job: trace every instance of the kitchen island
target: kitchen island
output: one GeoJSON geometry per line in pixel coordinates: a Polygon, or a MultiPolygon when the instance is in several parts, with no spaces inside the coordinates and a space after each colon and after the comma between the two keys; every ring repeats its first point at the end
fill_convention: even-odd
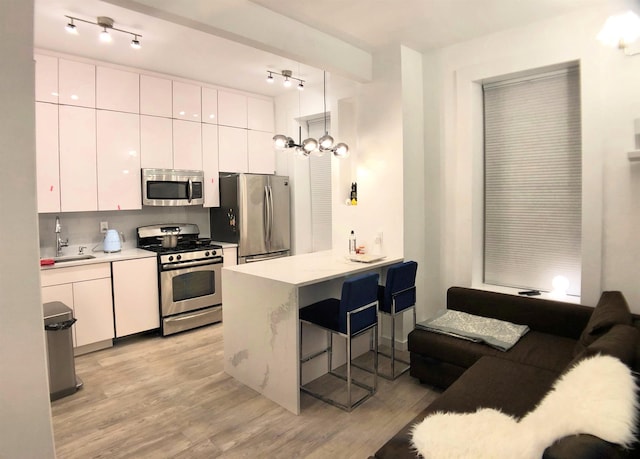
{"type": "MultiPolygon", "coordinates": [[[[387,256],[380,261],[365,263],[349,261],[343,252],[324,251],[222,268],[225,372],[241,382],[296,414],[300,414],[299,308],[328,297],[340,297],[342,282],[347,277],[367,272],[378,272],[383,276],[385,267],[403,261],[402,256],[387,256]]],[[[315,348],[324,343],[324,332],[314,334],[315,330],[305,330],[305,355],[307,348],[315,348]]],[[[304,383],[314,379],[326,371],[321,362],[315,367],[311,361],[302,376],[304,383]]],[[[333,356],[337,362],[342,354],[337,345],[333,356]]]]}

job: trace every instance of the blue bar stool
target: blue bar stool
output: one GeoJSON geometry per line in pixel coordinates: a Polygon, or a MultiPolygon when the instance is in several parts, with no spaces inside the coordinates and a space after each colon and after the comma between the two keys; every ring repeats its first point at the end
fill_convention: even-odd
{"type": "MultiPolygon", "coordinates": [[[[336,400],[316,392],[301,384],[301,390],[325,402],[345,410],[350,411],[375,394],[377,388],[377,351],[374,357],[373,386],[369,386],[352,378],[351,366],[351,345],[352,339],[371,330],[377,337],[377,292],[379,275],[374,273],[355,276],[347,279],[342,284],[341,299],[329,298],[300,309],[299,313],[300,321],[324,329],[327,333],[327,347],[320,351],[300,359],[300,379],[302,383],[302,364],[325,353],[328,359],[328,373],[347,382],[347,403],[343,404],[336,400]],[[346,366],[347,374],[346,378],[332,371],[332,347],[334,333],[346,339],[346,366]],[[366,393],[357,400],[352,401],[352,383],[364,389],[366,393]]],[[[300,352],[302,355],[302,327],[300,327],[300,352]]]]}
{"type": "Polygon", "coordinates": [[[410,366],[410,362],[396,357],[395,344],[395,320],[396,316],[401,315],[408,309],[413,309],[413,325],[415,328],[416,320],[416,313],[415,309],[416,299],[416,292],[415,281],[417,270],[417,262],[413,261],[408,261],[391,266],[387,271],[386,281],[385,286],[378,286],[378,299],[379,307],[378,311],[382,314],[391,316],[392,327],[391,338],[391,354],[386,354],[380,351],[379,354],[390,359],[391,371],[391,375],[380,374],[383,378],[393,380],[409,370],[410,366]],[[400,362],[407,365],[396,373],[395,368],[396,361],[400,362]]]}

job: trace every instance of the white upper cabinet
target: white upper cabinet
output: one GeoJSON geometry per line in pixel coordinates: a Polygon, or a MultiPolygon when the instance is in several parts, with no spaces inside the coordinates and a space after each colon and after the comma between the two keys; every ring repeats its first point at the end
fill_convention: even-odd
{"type": "Polygon", "coordinates": [[[201,123],[179,120],[173,120],[173,161],[175,169],[192,170],[203,170],[202,153],[202,142],[201,123]]]}
{"type": "Polygon", "coordinates": [[[219,187],[219,179],[218,126],[209,124],[202,124],[202,151],[204,178],[204,207],[218,207],[220,204],[219,187]]]}
{"type": "Polygon", "coordinates": [[[200,122],[201,120],[201,87],[197,85],[173,81],[173,118],[178,119],[200,122]]]}
{"type": "Polygon", "coordinates": [[[155,77],[144,74],[140,76],[140,114],[149,115],[171,118],[172,114],[172,80],[155,77]]]}
{"type": "Polygon", "coordinates": [[[141,168],[173,168],[173,119],[154,116],[140,115],[140,154],[141,168]]]}
{"type": "Polygon", "coordinates": [[[219,170],[222,172],[248,172],[247,147],[248,140],[247,136],[248,130],[223,126],[218,126],[219,144],[219,170]]]}
{"type": "Polygon", "coordinates": [[[252,97],[248,97],[248,128],[252,130],[264,131],[271,133],[274,131],[274,107],[273,100],[269,99],[260,99],[252,97]]]}
{"type": "Polygon", "coordinates": [[[35,97],[36,101],[58,103],[58,59],[55,57],[43,55],[35,54],[35,97]]]}
{"type": "Polygon", "coordinates": [[[128,210],[141,209],[140,144],[140,137],[139,116],[134,114],[102,110],[97,110],[97,166],[98,188],[98,210],[128,210]]]}
{"type": "Polygon", "coordinates": [[[140,89],[139,74],[131,72],[119,70],[111,68],[98,66],[96,69],[96,104],[98,109],[103,109],[119,111],[130,113],[139,113],[139,93],[140,89]]]}
{"type": "Polygon", "coordinates": [[[58,137],[58,105],[44,102],[36,102],[36,154],[37,176],[37,190],[38,212],[60,212],[60,190],[58,137]]]}
{"type": "Polygon", "coordinates": [[[247,128],[248,124],[247,117],[247,97],[246,95],[218,90],[218,125],[247,128]]]}
{"type": "Polygon", "coordinates": [[[218,92],[217,90],[205,87],[202,87],[202,122],[212,124],[218,124],[218,92]]]}
{"type": "Polygon", "coordinates": [[[59,108],[59,139],[61,212],[84,211],[97,211],[96,147],[96,110],[87,108],[62,105],[59,108]]]}
{"type": "Polygon", "coordinates": [[[267,132],[248,130],[248,173],[254,173],[275,174],[275,152],[271,133],[267,132]]]}
{"type": "Polygon", "coordinates": [[[59,91],[59,104],[72,105],[84,107],[95,108],[95,101],[96,97],[95,90],[95,65],[67,60],[65,59],[59,59],[58,63],[59,77],[58,85],[59,91]]]}

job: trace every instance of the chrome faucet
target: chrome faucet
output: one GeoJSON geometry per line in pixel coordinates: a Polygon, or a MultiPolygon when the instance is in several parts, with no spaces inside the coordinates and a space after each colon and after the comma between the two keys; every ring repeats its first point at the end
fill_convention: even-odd
{"type": "Polygon", "coordinates": [[[62,239],[60,234],[61,232],[61,226],[59,217],[57,215],[55,222],[56,244],[56,255],[54,256],[58,257],[61,256],[62,252],[62,248],[68,246],[68,238],[65,240],[62,239]]]}

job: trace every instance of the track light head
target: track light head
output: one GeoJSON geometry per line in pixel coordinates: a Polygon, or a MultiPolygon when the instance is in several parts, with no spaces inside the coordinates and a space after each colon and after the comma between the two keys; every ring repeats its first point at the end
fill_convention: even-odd
{"type": "Polygon", "coordinates": [[[68,24],[66,25],[65,29],[71,34],[77,35],[78,33],[77,29],[73,21],[73,18],[69,18],[70,20],[68,24]]]}
{"type": "Polygon", "coordinates": [[[133,40],[131,42],[131,44],[130,44],[133,49],[140,49],[141,47],[141,45],[137,35],[135,35],[133,40]]]}
{"type": "Polygon", "coordinates": [[[101,33],[100,33],[99,37],[101,42],[108,43],[112,41],[111,35],[109,33],[106,29],[105,27],[101,33]]]}
{"type": "Polygon", "coordinates": [[[304,90],[304,86],[302,82],[300,82],[297,87],[297,88],[299,91],[303,91],[304,90]]]}
{"type": "Polygon", "coordinates": [[[269,73],[266,79],[267,83],[271,83],[270,84],[274,83],[274,78],[271,72],[267,72],[269,73]]]}

